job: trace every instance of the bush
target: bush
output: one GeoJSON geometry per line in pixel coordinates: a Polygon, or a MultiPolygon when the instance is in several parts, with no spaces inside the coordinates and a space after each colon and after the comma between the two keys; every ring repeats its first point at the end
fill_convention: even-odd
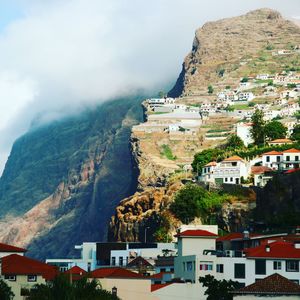
{"type": "Polygon", "coordinates": [[[211,213],[221,206],[223,202],[227,200],[227,195],[220,195],[215,192],[210,192],[199,186],[194,184],[188,184],[177,193],[173,202],[170,207],[171,212],[184,223],[188,223],[192,221],[196,217],[201,217],[203,221],[207,221],[211,213]]]}
{"type": "Polygon", "coordinates": [[[211,94],[215,91],[214,90],[211,84],[210,86],[209,84],[208,89],[208,93],[211,94]]]}

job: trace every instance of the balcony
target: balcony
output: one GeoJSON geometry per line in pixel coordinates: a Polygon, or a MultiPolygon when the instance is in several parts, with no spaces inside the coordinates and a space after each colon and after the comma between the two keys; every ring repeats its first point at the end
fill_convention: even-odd
{"type": "Polygon", "coordinates": [[[222,257],[245,257],[245,253],[243,251],[237,250],[228,250],[224,251],[218,250],[204,250],[203,253],[203,255],[211,256],[222,257]]]}

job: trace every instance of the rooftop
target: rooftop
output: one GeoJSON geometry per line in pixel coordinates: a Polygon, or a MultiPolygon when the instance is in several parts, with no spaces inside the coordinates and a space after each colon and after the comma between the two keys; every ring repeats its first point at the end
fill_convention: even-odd
{"type": "Polygon", "coordinates": [[[276,273],[245,287],[240,289],[233,293],[242,294],[252,294],[263,295],[261,294],[268,295],[300,295],[300,287],[299,285],[280,275],[276,273]]]}
{"type": "Polygon", "coordinates": [[[2,243],[0,243],[0,252],[25,252],[28,250],[21,248],[10,245],[2,243]]]}
{"type": "Polygon", "coordinates": [[[242,161],[244,160],[240,157],[236,155],[234,156],[232,156],[223,160],[224,162],[237,161],[242,161]]]}
{"type": "Polygon", "coordinates": [[[269,142],[270,143],[281,143],[286,144],[287,143],[291,143],[293,142],[289,139],[276,139],[269,142]]]}
{"type": "Polygon", "coordinates": [[[47,280],[51,280],[56,276],[58,272],[56,268],[47,264],[27,257],[16,254],[12,254],[2,258],[2,274],[7,275],[40,275],[47,280]]]}
{"type": "Polygon", "coordinates": [[[135,273],[123,268],[118,267],[115,267],[111,268],[100,268],[93,271],[90,275],[91,278],[119,278],[138,279],[146,279],[142,275],[135,273]]]}
{"type": "Polygon", "coordinates": [[[244,250],[246,253],[246,257],[251,258],[251,257],[264,258],[276,258],[295,259],[300,259],[300,248],[295,248],[295,247],[294,243],[281,241],[277,241],[266,245],[261,245],[257,247],[244,250]]]}
{"type": "Polygon", "coordinates": [[[211,232],[204,230],[185,230],[185,231],[178,233],[177,233],[176,237],[217,237],[217,235],[211,232]]]}
{"type": "Polygon", "coordinates": [[[274,151],[275,150],[268,152],[262,154],[265,155],[282,155],[282,152],[274,151]]]}
{"type": "Polygon", "coordinates": [[[293,148],[283,151],[283,153],[300,153],[300,150],[293,148]]]}

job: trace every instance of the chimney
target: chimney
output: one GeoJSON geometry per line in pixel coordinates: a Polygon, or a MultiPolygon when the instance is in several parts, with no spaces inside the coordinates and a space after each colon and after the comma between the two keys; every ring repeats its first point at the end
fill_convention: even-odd
{"type": "Polygon", "coordinates": [[[246,231],[246,229],[243,233],[243,238],[245,239],[249,239],[250,237],[249,231],[246,231]]]}
{"type": "Polygon", "coordinates": [[[266,245],[265,247],[265,251],[268,252],[270,252],[270,245],[266,245]]]}

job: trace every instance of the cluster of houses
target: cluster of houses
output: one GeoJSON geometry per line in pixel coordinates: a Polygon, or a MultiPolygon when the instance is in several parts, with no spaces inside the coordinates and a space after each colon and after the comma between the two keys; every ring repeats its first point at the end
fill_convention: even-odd
{"type": "MultiPolygon", "coordinates": [[[[275,173],[279,171],[284,172],[289,172],[292,170],[298,170],[300,163],[300,150],[293,148],[281,152],[277,151],[271,151],[264,153],[260,156],[248,161],[238,156],[234,156],[227,158],[220,162],[212,161],[205,165],[202,169],[201,176],[199,176],[199,180],[207,184],[211,183],[216,184],[241,184],[245,180],[249,179],[252,175],[254,185],[262,187],[272,178],[275,173]]],[[[272,141],[273,145],[276,145],[290,142],[286,139],[281,139],[272,141]]]]}
{"type": "Polygon", "coordinates": [[[212,275],[218,280],[231,280],[237,282],[237,290],[233,292],[234,299],[248,299],[249,294],[252,298],[272,296],[276,299],[281,296],[293,296],[295,300],[300,298],[300,228],[296,228],[292,233],[256,234],[245,231],[241,233],[233,233],[223,236],[218,236],[218,227],[214,225],[183,225],[178,230],[173,243],[85,243],[75,247],[80,253],[80,257],[76,259],[49,259],[44,263],[25,256],[25,249],[4,244],[0,244],[0,255],[1,259],[0,276],[12,289],[16,300],[26,299],[29,290],[36,284],[53,280],[58,274],[63,273],[73,281],[86,277],[99,283],[102,288],[111,292],[124,300],[132,300],[141,298],[150,300],[193,299],[206,299],[204,288],[198,279],[206,275],[212,275]],[[279,284],[279,289],[273,287],[279,284]],[[274,284],[270,286],[270,279],[274,284]]]}

